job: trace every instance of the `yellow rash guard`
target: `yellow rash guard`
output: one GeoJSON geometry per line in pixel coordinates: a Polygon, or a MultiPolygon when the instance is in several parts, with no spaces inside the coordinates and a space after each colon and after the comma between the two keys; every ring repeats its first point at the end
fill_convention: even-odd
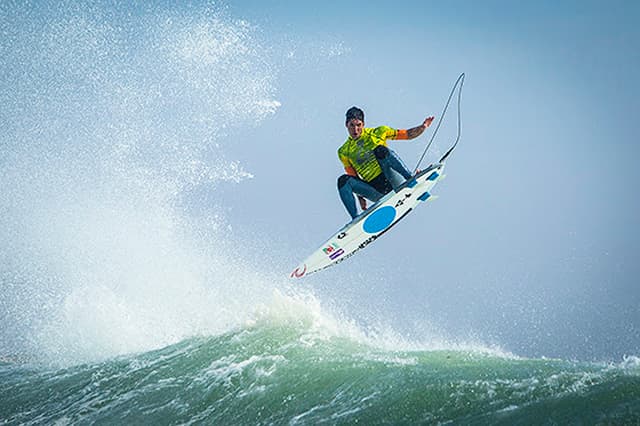
{"type": "Polygon", "coordinates": [[[374,128],[364,128],[360,137],[356,140],[350,137],[346,141],[338,150],[338,156],[340,160],[346,168],[353,168],[363,180],[369,182],[378,176],[382,171],[374,154],[373,151],[378,145],[386,146],[386,140],[391,139],[406,139],[406,131],[393,129],[387,126],[381,126],[374,128]]]}

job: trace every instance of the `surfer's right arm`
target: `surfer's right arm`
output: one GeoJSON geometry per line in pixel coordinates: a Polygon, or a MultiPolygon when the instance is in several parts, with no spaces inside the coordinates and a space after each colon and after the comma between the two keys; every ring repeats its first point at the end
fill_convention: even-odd
{"type": "Polygon", "coordinates": [[[408,129],[402,129],[397,131],[396,140],[409,140],[414,139],[419,136],[433,123],[434,117],[430,116],[425,119],[422,124],[412,128],[408,129]]]}

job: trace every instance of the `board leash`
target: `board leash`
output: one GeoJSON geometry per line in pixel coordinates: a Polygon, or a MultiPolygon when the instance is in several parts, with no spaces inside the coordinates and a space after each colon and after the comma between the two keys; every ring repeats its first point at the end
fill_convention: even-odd
{"type": "Polygon", "coordinates": [[[417,173],[418,169],[435,138],[442,123],[452,99],[456,91],[456,87],[458,89],[457,104],[457,136],[455,142],[440,159],[438,163],[443,163],[446,159],[453,151],[459,142],[461,133],[461,93],[465,77],[465,73],[462,73],[458,78],[454,84],[444,108],[442,114],[441,114],[435,129],[416,166],[414,170],[414,174],[417,173]]]}

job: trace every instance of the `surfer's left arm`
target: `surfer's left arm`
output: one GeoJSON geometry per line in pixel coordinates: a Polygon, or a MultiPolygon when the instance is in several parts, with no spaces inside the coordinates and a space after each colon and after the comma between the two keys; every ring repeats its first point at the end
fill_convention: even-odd
{"type": "Polygon", "coordinates": [[[425,119],[421,125],[408,129],[402,129],[397,131],[396,140],[409,140],[417,138],[419,136],[430,126],[435,117],[431,116],[425,119]]]}

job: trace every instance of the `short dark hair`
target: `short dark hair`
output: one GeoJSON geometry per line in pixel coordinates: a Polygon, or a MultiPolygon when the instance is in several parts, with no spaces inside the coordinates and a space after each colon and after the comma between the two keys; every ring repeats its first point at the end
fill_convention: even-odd
{"type": "Polygon", "coordinates": [[[353,106],[354,107],[349,108],[346,113],[346,120],[347,124],[351,119],[356,119],[360,120],[364,122],[364,111],[361,109],[357,107],[353,106]]]}

